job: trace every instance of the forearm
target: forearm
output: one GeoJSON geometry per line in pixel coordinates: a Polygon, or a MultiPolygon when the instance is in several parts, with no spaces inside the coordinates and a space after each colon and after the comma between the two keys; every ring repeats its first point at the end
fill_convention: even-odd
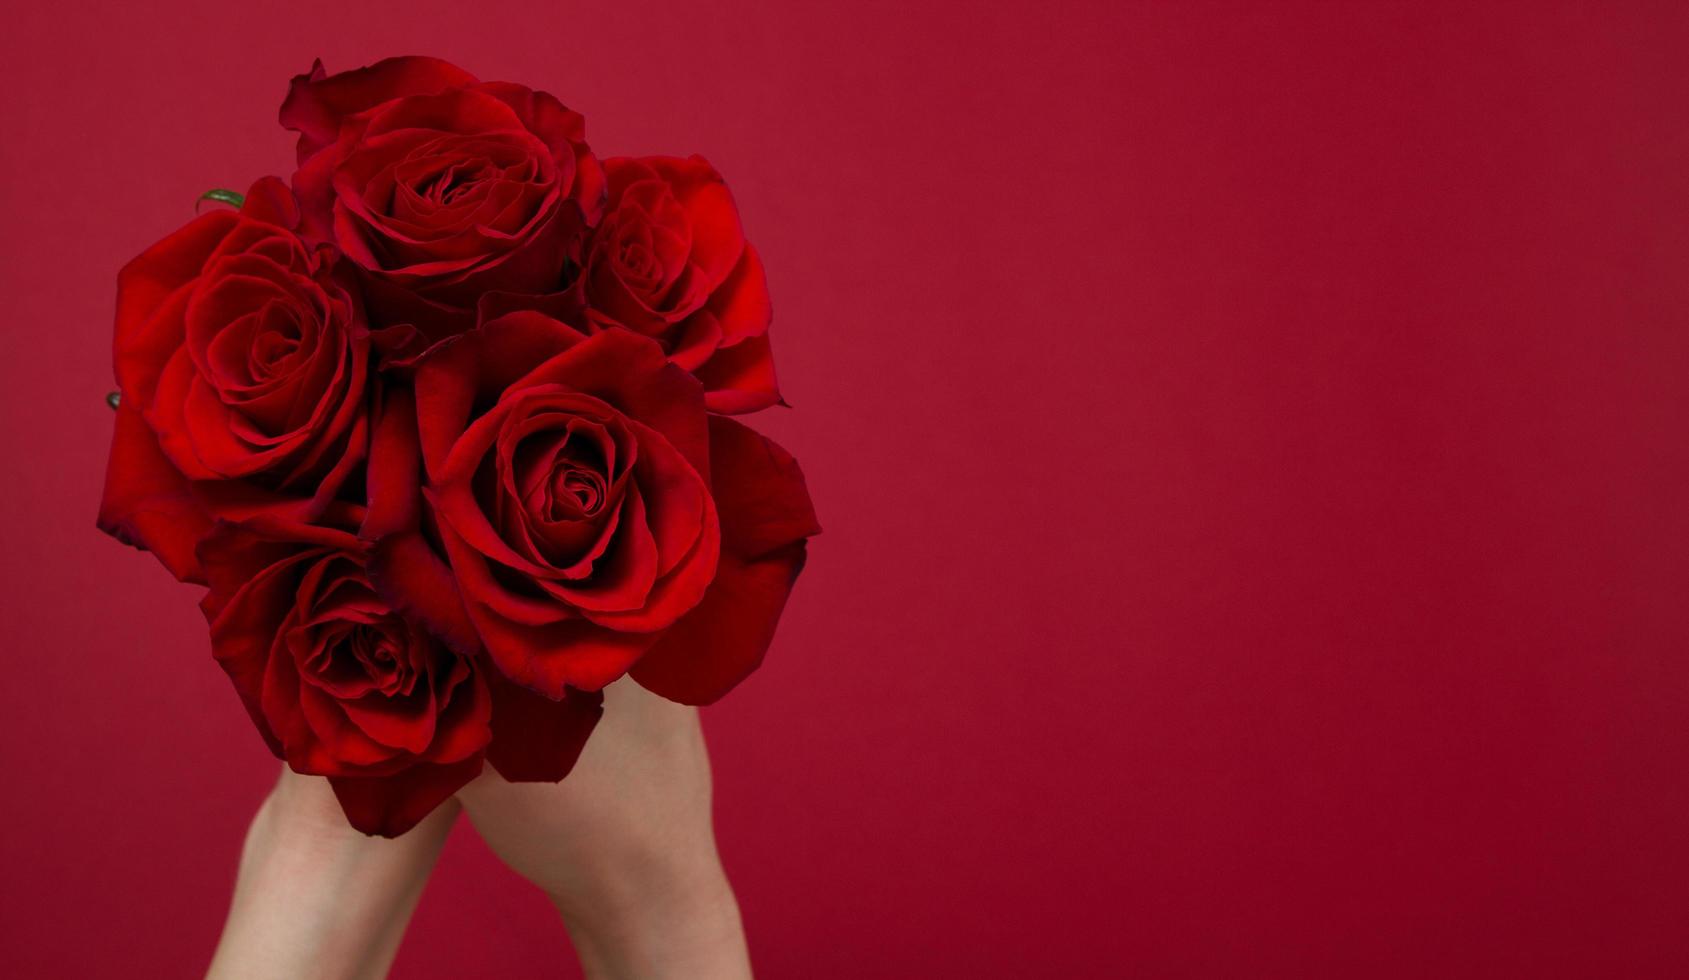
{"type": "Polygon", "coordinates": [[[699,980],[741,980],[751,975],[744,933],[736,898],[712,850],[695,860],[684,858],[667,867],[631,868],[619,884],[601,883],[584,902],[580,896],[551,896],[563,918],[588,980],[631,980],[635,978],[695,978],[699,980]]]}
{"type": "Polygon", "coordinates": [[[456,802],[448,802],[412,831],[395,841],[366,837],[348,826],[324,779],[285,774],[255,816],[246,839],[228,919],[208,974],[209,980],[313,977],[328,980],[358,980],[384,977],[458,809],[456,802]]]}

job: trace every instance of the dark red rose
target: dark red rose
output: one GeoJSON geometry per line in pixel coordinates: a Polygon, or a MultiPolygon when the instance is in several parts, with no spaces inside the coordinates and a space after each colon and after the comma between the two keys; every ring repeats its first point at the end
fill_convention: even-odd
{"type": "Polygon", "coordinates": [[[701,156],[684,159],[672,157],[616,158],[605,161],[609,190],[608,210],[590,242],[584,283],[590,319],[598,326],[622,326],[658,340],[674,362],[694,373],[706,388],[706,404],[711,411],[732,414],[755,411],[780,402],[767,335],[772,313],[764,272],[756,251],[745,239],[737,209],[721,177],[701,156]]]}
{"type": "Polygon", "coordinates": [[[437,628],[463,646],[483,643],[491,661],[512,681],[548,697],[562,697],[568,687],[596,691],[628,671],[658,694],[691,703],[713,701],[757,666],[803,559],[804,539],[818,531],[801,474],[789,456],[736,422],[707,416],[699,383],[667,359],[655,342],[619,328],[588,337],[542,314],[510,313],[435,349],[418,362],[415,378],[416,431],[384,422],[370,461],[371,513],[366,533],[376,538],[382,585],[395,602],[425,619],[431,610],[463,608],[474,631],[472,639],[447,621],[437,628]],[[407,491],[418,455],[425,461],[428,509],[419,508],[407,491]]]}
{"type": "Polygon", "coordinates": [[[179,579],[201,581],[193,546],[216,518],[312,519],[328,506],[365,457],[368,442],[367,367],[369,340],[358,302],[331,247],[309,247],[294,231],[299,218],[292,196],[279,180],[267,177],[253,185],[241,210],[206,213],[133,260],[120,273],[114,361],[121,399],[99,520],[102,530],[155,553],[179,579]]]}
{"type": "Polygon", "coordinates": [[[396,837],[480,772],[489,740],[492,703],[486,683],[472,660],[449,649],[420,626],[398,615],[372,588],[366,569],[366,546],[353,534],[332,528],[292,525],[282,532],[257,521],[246,526],[220,522],[199,547],[211,590],[201,605],[211,625],[212,648],[271,749],[297,772],[329,777],[353,826],[366,833],[396,837]]]}
{"type": "Polygon", "coordinates": [[[484,82],[441,60],[404,56],[329,76],[318,62],[309,74],[296,77],[281,110],[281,123],[300,134],[294,186],[302,202],[306,235],[338,245],[365,274],[372,320],[383,329],[376,340],[383,349],[408,356],[473,324],[478,304],[509,294],[538,298],[529,304],[552,310],[571,284],[586,230],[603,213],[605,175],[585,142],[584,119],[548,94],[510,83],[484,82]]]}

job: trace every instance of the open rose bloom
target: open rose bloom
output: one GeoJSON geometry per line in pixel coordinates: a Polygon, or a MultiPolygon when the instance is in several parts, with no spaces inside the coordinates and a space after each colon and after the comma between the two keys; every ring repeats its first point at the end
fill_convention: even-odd
{"type": "Polygon", "coordinates": [[[98,526],[121,541],[152,552],[175,578],[202,586],[213,651],[270,750],[298,772],[328,777],[353,826],[384,837],[402,834],[489,766],[511,781],[565,778],[602,713],[602,687],[624,676],[667,698],[694,705],[716,701],[760,665],[818,524],[795,459],[735,417],[781,403],[768,338],[771,310],[764,271],[722,177],[700,157],[596,158],[582,117],[550,95],[507,82],[484,82],[441,60],[406,56],[335,75],[318,66],[291,82],[280,120],[300,136],[293,179],[263,178],[146,250],[120,272],[114,356],[120,399],[98,526]]]}

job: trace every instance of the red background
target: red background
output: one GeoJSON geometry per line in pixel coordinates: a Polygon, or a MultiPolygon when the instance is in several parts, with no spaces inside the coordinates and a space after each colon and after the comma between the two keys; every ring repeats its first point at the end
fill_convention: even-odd
{"type": "MultiPolygon", "coordinates": [[[[1401,977],[1687,976],[1689,963],[1689,147],[1689,19],[1678,4],[715,4],[293,3],[256,15],[235,4],[59,2],[8,5],[0,89],[0,256],[6,349],[0,363],[5,675],[0,684],[0,972],[14,977],[189,976],[202,969],[218,931],[244,826],[274,769],[209,654],[193,591],[92,528],[108,435],[110,309],[118,265],[188,217],[198,192],[288,168],[291,140],[273,121],[288,78],[320,54],[332,70],[415,51],[553,91],[584,113],[600,153],[703,152],[727,174],[771,272],[782,382],[794,406],[759,422],[803,460],[825,525],[766,668],[706,718],[718,768],[720,837],[766,977],[1401,977]]],[[[455,834],[398,961],[397,978],[554,976],[564,955],[548,905],[495,862],[465,825],[455,834]]]]}

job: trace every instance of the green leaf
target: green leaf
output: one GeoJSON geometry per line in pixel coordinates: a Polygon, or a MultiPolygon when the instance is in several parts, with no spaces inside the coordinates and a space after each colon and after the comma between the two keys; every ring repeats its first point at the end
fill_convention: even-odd
{"type": "Polygon", "coordinates": [[[105,400],[109,407],[114,411],[118,409],[121,398],[120,393],[116,391],[111,391],[106,395],[105,400]]]}
{"type": "Polygon", "coordinates": [[[244,205],[244,195],[233,190],[214,188],[203,193],[196,202],[196,212],[201,202],[212,201],[227,204],[234,208],[239,209],[244,205]]]}

